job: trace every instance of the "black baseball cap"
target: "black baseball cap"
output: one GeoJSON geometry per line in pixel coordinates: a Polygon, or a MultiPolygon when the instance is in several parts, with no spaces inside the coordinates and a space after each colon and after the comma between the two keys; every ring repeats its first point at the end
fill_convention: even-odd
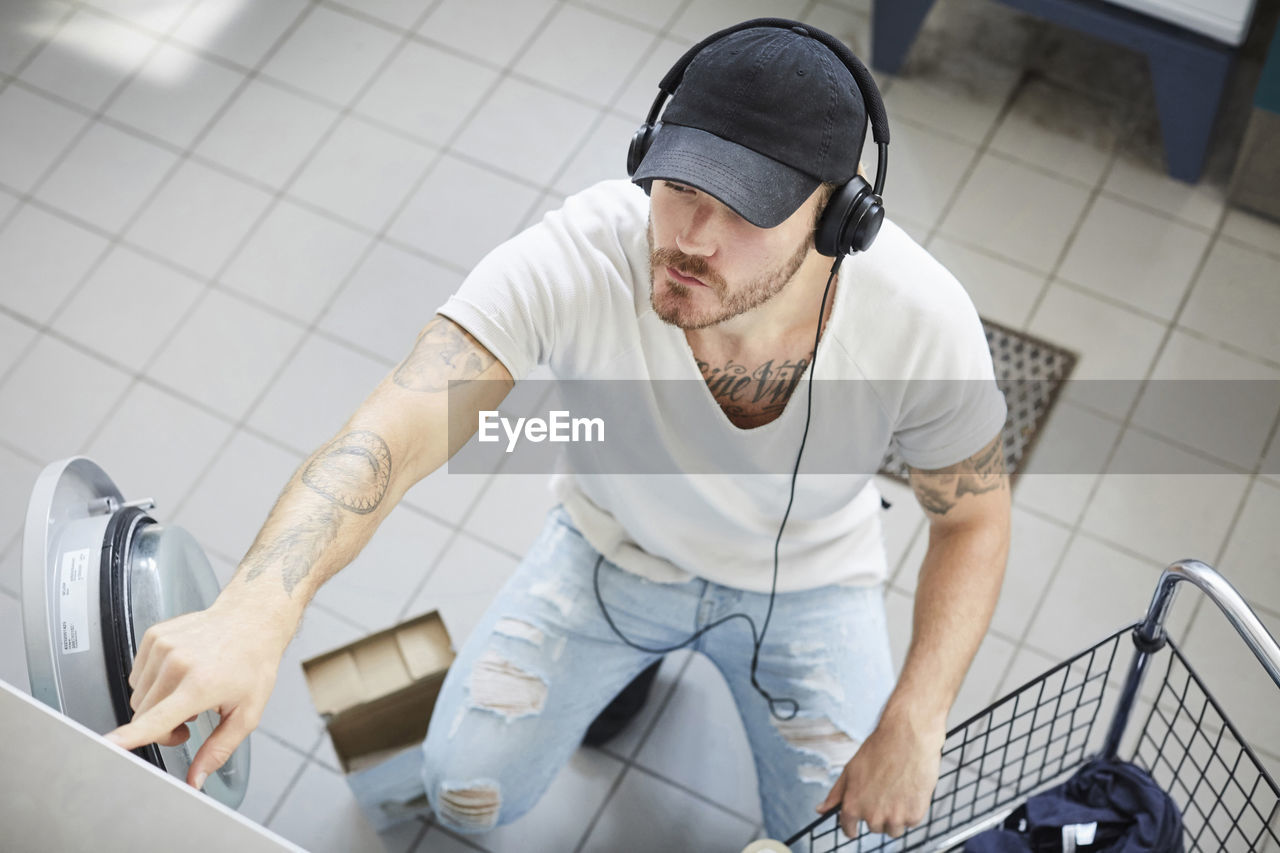
{"type": "Polygon", "coordinates": [[[805,27],[790,28],[755,27],[734,32],[704,47],[690,63],[654,131],[654,139],[631,180],[647,188],[652,180],[668,180],[699,189],[718,199],[754,225],[770,229],[790,217],[822,182],[846,183],[856,173],[866,128],[866,110],[850,69],[805,27]]]}

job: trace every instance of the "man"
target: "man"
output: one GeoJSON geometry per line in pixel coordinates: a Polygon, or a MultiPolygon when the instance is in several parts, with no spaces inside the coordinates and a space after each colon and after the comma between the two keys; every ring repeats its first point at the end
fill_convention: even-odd
{"type": "Polygon", "coordinates": [[[997,598],[1008,547],[1009,493],[999,434],[1006,415],[977,315],[955,278],[889,221],[870,250],[852,255],[837,274],[815,247],[815,228],[834,189],[854,177],[866,122],[863,100],[846,61],[803,27],[751,27],[706,43],[690,64],[632,178],[591,187],[484,259],[335,438],[311,457],[290,480],[232,581],[211,607],[148,630],[130,678],[136,719],[111,735],[122,746],[185,740],[184,719],[212,707],[223,719],[192,764],[190,781],[198,787],[258,723],[283,652],[318,585],[351,560],[405,491],[448,459],[477,431],[477,412],[492,409],[539,363],[564,379],[647,380],[627,417],[670,460],[728,459],[730,476],[558,475],[552,483],[559,502],[536,543],[465,643],[442,689],[423,750],[421,781],[439,822],[461,831],[482,831],[519,817],[535,803],[603,707],[663,651],[738,613],[770,619],[765,637],[728,623],[699,635],[693,644],[723,671],[734,694],[755,756],[767,832],[784,839],[821,811],[840,805],[842,826],[896,834],[923,819],[938,773],[947,713],[985,631],[997,598]],[[911,467],[913,488],[930,521],[929,548],[920,571],[912,643],[895,686],[889,658],[882,597],[886,570],[873,474],[891,443],[911,467]],[[790,477],[790,456],[808,433],[811,402],[817,454],[837,452],[835,475],[790,477]],[[702,377],[711,393],[676,406],[659,381],[702,377]],[[844,380],[800,385],[810,366],[820,380],[844,380]]]}

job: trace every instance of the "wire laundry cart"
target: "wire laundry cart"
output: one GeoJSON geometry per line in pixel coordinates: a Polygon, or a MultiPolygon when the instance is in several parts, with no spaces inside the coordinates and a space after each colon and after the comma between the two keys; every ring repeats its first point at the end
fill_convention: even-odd
{"type": "MultiPolygon", "coordinates": [[[[1280,647],[1234,588],[1220,574],[1201,562],[1188,560],[1172,564],[1162,573],[1145,619],[1126,627],[1013,691],[950,731],[944,743],[940,777],[925,821],[895,840],[864,832],[851,840],[839,830],[836,820],[838,806],[786,841],[796,851],[853,853],[958,850],[969,837],[998,825],[1029,797],[1062,782],[1093,757],[1121,758],[1142,767],[1174,800],[1182,813],[1184,846],[1187,852],[1280,851],[1280,790],[1163,626],[1179,584],[1188,581],[1218,606],[1280,689],[1280,647]],[[1147,672],[1161,678],[1139,730],[1125,736],[1147,672]],[[1122,665],[1121,650],[1132,656],[1122,684],[1107,683],[1113,666],[1122,665]],[[1100,723],[1104,707],[1112,709],[1104,730],[1100,723]],[[1135,741],[1136,745],[1122,755],[1121,744],[1135,741]]],[[[1280,694],[1273,718],[1280,727],[1280,694]]]]}

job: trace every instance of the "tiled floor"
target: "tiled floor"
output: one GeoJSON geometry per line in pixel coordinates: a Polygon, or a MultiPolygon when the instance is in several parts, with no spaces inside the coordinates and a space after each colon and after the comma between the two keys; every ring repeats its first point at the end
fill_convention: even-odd
{"type": "MultiPolygon", "coordinates": [[[[0,6],[0,679],[27,687],[18,605],[21,529],[29,490],[43,464],[82,452],[103,463],[130,497],[155,496],[161,516],[194,532],[225,581],[258,529],[281,484],[408,348],[419,328],[487,249],[591,181],[622,176],[624,147],[670,62],[710,29],[755,14],[793,15],[835,32],[866,56],[870,34],[868,0],[520,0],[271,0],[12,0],[0,6]]],[[[1149,80],[1141,60],[1120,49],[1050,28],[984,0],[941,0],[901,76],[880,75],[893,129],[888,211],[959,275],[985,316],[1078,350],[1085,379],[1280,378],[1280,226],[1227,208],[1223,193],[1258,63],[1243,62],[1203,182],[1189,187],[1162,176],[1149,80]]],[[[254,769],[245,814],[315,851],[737,850],[761,828],[751,765],[727,689],[701,657],[670,655],[640,724],[604,751],[580,750],[531,815],[515,826],[465,841],[422,822],[376,837],[355,809],[298,671],[299,660],[423,610],[438,607],[460,641],[535,535],[549,500],[541,479],[440,474],[414,488],[361,557],[316,598],[254,742],[254,769]]],[[[1002,602],[955,710],[954,719],[1142,613],[1161,565],[1191,555],[1218,565],[1280,634],[1280,450],[1274,402],[1209,407],[1193,422],[1167,419],[1133,384],[1067,395],[1040,443],[1032,470],[1017,486],[1012,557],[1002,602]],[[1127,462],[1180,466],[1178,475],[1123,474],[1127,462]]],[[[1280,767],[1273,687],[1216,614],[1184,592],[1171,624],[1207,662],[1212,687],[1275,773],[1280,767]]],[[[888,600],[899,663],[910,631],[910,597],[925,542],[922,515],[905,488],[889,482],[886,539],[895,573],[888,600]]]]}

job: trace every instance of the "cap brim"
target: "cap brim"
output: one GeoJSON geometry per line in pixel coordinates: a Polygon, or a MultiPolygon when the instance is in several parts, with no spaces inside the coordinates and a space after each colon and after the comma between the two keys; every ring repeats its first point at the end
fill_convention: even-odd
{"type": "Polygon", "coordinates": [[[687,185],[707,193],[724,203],[753,225],[763,228],[774,228],[792,215],[819,186],[819,179],[798,171],[769,157],[696,128],[663,123],[656,133],[653,142],[632,178],[633,182],[668,180],[687,185]]]}

